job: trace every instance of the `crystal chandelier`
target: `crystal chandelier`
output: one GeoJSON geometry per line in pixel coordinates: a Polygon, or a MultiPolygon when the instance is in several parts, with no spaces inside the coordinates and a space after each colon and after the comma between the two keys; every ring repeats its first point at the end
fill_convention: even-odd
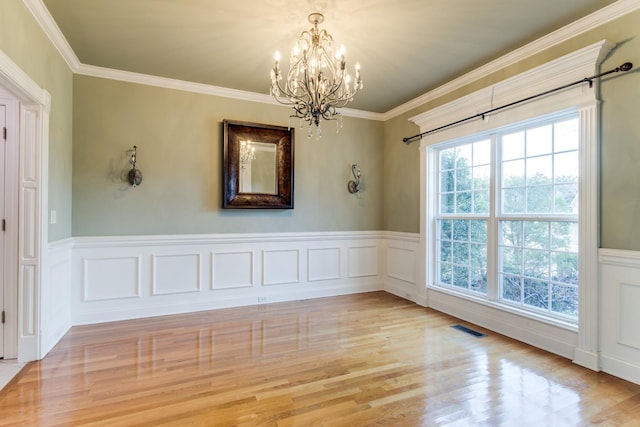
{"type": "MultiPolygon", "coordinates": [[[[325,29],[319,30],[317,26],[325,20],[321,13],[313,13],[307,18],[313,26],[310,30],[302,32],[291,52],[289,70],[283,83],[283,77],[280,67],[280,54],[276,51],[274,67],[271,71],[271,93],[279,103],[293,106],[294,114],[290,115],[308,123],[308,138],[313,135],[313,124],[316,128],[316,137],[321,138],[321,120],[334,120],[341,114],[336,110],[352,101],[355,93],[363,88],[359,64],[355,64],[355,79],[346,71],[345,50],[343,46],[335,50],[332,36],[325,29]]],[[[342,124],[340,119],[337,125],[336,133],[342,124]]]]}
{"type": "Polygon", "coordinates": [[[246,169],[246,165],[256,158],[255,153],[255,148],[251,145],[253,145],[251,141],[246,141],[242,140],[241,143],[239,152],[241,169],[246,169]]]}

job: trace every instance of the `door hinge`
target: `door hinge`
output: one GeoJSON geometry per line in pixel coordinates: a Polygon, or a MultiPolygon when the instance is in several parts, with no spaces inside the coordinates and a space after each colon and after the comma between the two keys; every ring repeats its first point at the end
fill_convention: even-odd
{"type": "Polygon", "coordinates": [[[5,127],[3,127],[3,139],[6,140],[7,138],[7,128],[5,127]]]}
{"type": "Polygon", "coordinates": [[[1,317],[1,323],[4,324],[6,319],[5,311],[3,309],[1,317]]]}
{"type": "Polygon", "coordinates": [[[2,231],[6,231],[6,219],[2,219],[2,231]]]}

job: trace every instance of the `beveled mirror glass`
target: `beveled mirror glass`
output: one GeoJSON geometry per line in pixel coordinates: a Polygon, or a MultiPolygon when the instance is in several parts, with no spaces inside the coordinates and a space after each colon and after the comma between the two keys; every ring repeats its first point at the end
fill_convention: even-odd
{"type": "Polygon", "coordinates": [[[294,130],[285,127],[224,120],[223,207],[233,209],[293,209],[293,170],[294,130]]]}

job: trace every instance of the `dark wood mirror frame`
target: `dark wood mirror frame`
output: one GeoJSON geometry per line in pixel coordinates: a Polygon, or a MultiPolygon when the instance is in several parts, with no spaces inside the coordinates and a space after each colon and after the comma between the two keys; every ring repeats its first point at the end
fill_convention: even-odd
{"type": "Polygon", "coordinates": [[[294,129],[285,127],[260,124],[228,120],[223,120],[224,128],[223,132],[224,140],[223,173],[223,208],[230,209],[293,209],[294,157],[294,129]],[[240,193],[240,149],[241,141],[251,141],[276,145],[276,194],[248,193],[240,193]]]}

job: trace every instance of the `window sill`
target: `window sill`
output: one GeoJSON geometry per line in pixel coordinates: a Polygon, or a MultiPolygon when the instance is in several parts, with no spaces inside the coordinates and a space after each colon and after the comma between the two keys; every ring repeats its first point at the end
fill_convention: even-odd
{"type": "Polygon", "coordinates": [[[509,305],[484,299],[465,292],[455,291],[457,290],[438,286],[428,286],[427,290],[452,296],[463,299],[470,302],[518,316],[528,319],[543,323],[572,332],[578,332],[578,326],[577,322],[548,317],[509,305]]]}

